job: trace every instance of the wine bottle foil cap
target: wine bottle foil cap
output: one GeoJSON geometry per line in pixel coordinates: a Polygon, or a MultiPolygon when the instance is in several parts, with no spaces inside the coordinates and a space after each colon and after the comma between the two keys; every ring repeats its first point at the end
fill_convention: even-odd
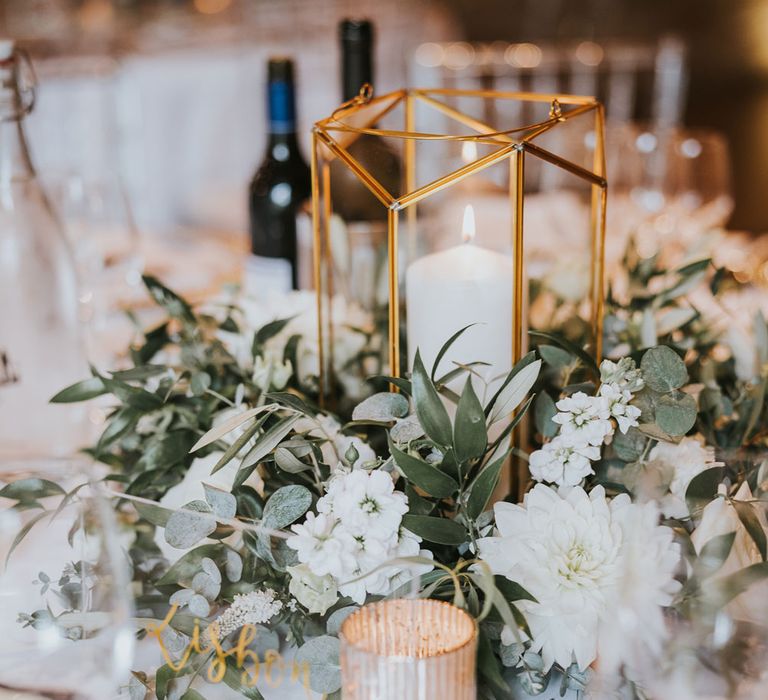
{"type": "Polygon", "coordinates": [[[270,57],[268,64],[268,81],[273,82],[279,81],[282,82],[293,82],[294,71],[293,66],[293,59],[286,57],[270,57]]]}
{"type": "Polygon", "coordinates": [[[340,37],[343,42],[356,43],[371,43],[373,40],[373,25],[371,21],[367,19],[343,19],[339,25],[339,31],[340,37]]]}

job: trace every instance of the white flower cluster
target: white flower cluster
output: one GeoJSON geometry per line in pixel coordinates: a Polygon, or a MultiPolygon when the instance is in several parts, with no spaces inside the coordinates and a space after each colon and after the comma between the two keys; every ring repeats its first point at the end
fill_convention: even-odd
{"type": "Polygon", "coordinates": [[[236,594],[230,607],[213,621],[206,630],[203,641],[209,641],[211,635],[215,632],[217,641],[221,641],[230,634],[246,625],[259,625],[267,622],[281,611],[283,607],[282,601],[276,599],[275,591],[268,588],[243,594],[236,594]]]}
{"type": "Polygon", "coordinates": [[[606,360],[601,365],[602,384],[596,397],[578,392],[557,402],[558,413],[551,419],[560,426],[559,434],[539,450],[533,452],[530,456],[529,469],[534,480],[563,485],[573,486],[578,484],[587,476],[594,473],[592,462],[600,458],[600,447],[611,439],[617,426],[624,435],[630,427],[637,426],[641,410],[630,404],[635,392],[643,388],[643,380],[631,359],[626,358],[617,363],[606,360]]]}
{"type": "MultiPolygon", "coordinates": [[[[609,501],[600,485],[588,493],[580,487],[563,488],[558,491],[538,483],[525,497],[523,505],[501,502],[494,505],[497,536],[483,538],[478,541],[480,555],[494,572],[522,585],[536,600],[519,602],[531,630],[531,650],[542,655],[545,671],[555,662],[567,669],[574,660],[582,670],[595,661],[603,637],[615,639],[611,631],[601,632],[604,623],[626,613],[625,606],[632,606],[630,612],[640,620],[652,620],[653,624],[631,630],[629,637],[647,649],[657,650],[666,631],[661,618],[663,606],[668,606],[680,586],[673,577],[679,560],[679,546],[673,542],[673,530],[658,524],[658,512],[654,503],[633,504],[625,493],[609,501]]],[[[612,662],[626,662],[628,654],[613,648],[612,662]]],[[[506,645],[515,641],[511,629],[505,629],[501,639],[506,645]]]]}
{"type": "Polygon", "coordinates": [[[379,470],[369,472],[358,469],[350,471],[339,470],[328,485],[327,492],[317,503],[317,514],[309,512],[304,522],[292,526],[294,534],[286,543],[297,552],[301,567],[294,567],[290,574],[298,580],[290,590],[311,612],[323,612],[336,601],[336,590],[361,605],[368,594],[388,594],[401,580],[404,573],[399,567],[386,567],[373,571],[389,560],[398,557],[419,555],[430,556],[425,552],[420,552],[420,538],[401,527],[402,516],[409,510],[405,493],[395,491],[391,475],[379,470]]]}

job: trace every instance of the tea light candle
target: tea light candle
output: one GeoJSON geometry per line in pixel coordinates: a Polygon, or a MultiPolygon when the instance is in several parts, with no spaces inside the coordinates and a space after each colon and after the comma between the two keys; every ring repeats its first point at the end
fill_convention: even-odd
{"type": "MultiPolygon", "coordinates": [[[[453,345],[439,363],[438,376],[456,367],[454,362],[467,363],[481,360],[490,366],[478,369],[487,380],[504,375],[511,369],[512,343],[513,274],[512,258],[474,244],[475,230],[473,205],[466,205],[464,212],[462,235],[465,242],[452,248],[422,257],[410,265],[406,274],[407,329],[409,364],[412,368],[417,347],[426,366],[430,370],[442,345],[458,330],[470,324],[479,324],[467,330],[453,345]]],[[[492,392],[499,379],[488,385],[492,392]]]]}

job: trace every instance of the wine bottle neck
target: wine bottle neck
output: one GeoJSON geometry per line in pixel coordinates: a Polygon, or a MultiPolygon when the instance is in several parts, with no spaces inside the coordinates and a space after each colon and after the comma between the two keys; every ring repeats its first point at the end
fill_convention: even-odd
{"type": "Polygon", "coordinates": [[[287,133],[280,133],[270,132],[267,141],[267,147],[268,153],[275,161],[285,161],[289,160],[295,155],[299,153],[299,148],[297,135],[294,131],[287,133]]]}
{"type": "Polygon", "coordinates": [[[296,116],[294,86],[292,82],[284,80],[269,81],[268,87],[269,121],[269,129],[270,137],[295,136],[296,128],[296,116]]]}
{"type": "Polygon", "coordinates": [[[344,102],[348,101],[358,96],[361,88],[366,83],[373,84],[374,73],[373,54],[374,28],[370,20],[343,20],[339,26],[339,33],[342,57],[342,98],[344,102]]]}
{"type": "Polygon", "coordinates": [[[34,177],[34,171],[27,146],[22,123],[25,114],[29,112],[34,102],[34,84],[24,80],[21,68],[22,55],[15,51],[12,44],[7,42],[0,42],[0,183],[4,183],[34,177]]]}

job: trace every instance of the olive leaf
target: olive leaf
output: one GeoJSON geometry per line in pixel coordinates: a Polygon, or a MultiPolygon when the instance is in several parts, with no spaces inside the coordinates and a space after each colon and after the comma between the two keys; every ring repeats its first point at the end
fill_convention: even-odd
{"type": "Polygon", "coordinates": [[[445,518],[419,515],[408,514],[402,517],[403,527],[430,542],[447,545],[460,545],[467,541],[468,535],[465,527],[456,521],[445,518]]]}
{"type": "Polygon", "coordinates": [[[456,480],[436,467],[397,448],[390,439],[390,452],[398,468],[410,482],[432,496],[439,498],[445,498],[450,496],[458,490],[459,486],[456,480]]]}
{"type": "Polygon", "coordinates": [[[471,379],[468,377],[458,403],[453,432],[453,443],[456,459],[460,462],[478,458],[484,453],[487,445],[487,433],[483,408],[474,390],[471,379]]]}
{"type": "Polygon", "coordinates": [[[495,400],[492,406],[489,417],[489,425],[508,416],[520,405],[532,388],[539,374],[542,363],[542,360],[534,360],[513,376],[495,400]]]}
{"type": "Polygon", "coordinates": [[[427,373],[418,350],[415,357],[412,379],[413,396],[415,404],[416,413],[428,437],[438,444],[444,446],[449,446],[452,442],[452,431],[451,422],[445,407],[427,373]]]}

